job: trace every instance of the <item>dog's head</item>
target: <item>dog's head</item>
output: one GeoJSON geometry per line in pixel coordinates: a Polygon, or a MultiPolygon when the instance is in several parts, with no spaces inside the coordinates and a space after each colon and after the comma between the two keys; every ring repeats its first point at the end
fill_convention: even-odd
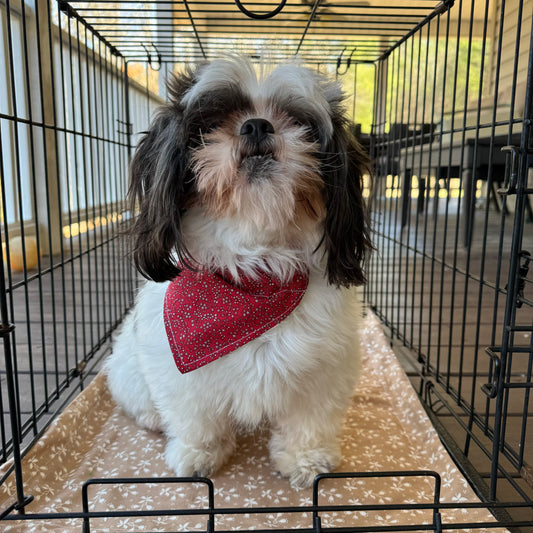
{"type": "Polygon", "coordinates": [[[243,58],[226,58],[202,65],[169,81],[170,103],[160,108],[149,130],[140,143],[132,160],[130,198],[138,214],[133,229],[136,239],[134,256],[137,267],[145,277],[158,281],[170,280],[180,272],[176,257],[181,265],[194,265],[182,232],[182,218],[188,209],[198,205],[213,219],[229,219],[252,228],[257,234],[277,235],[320,228],[321,241],[315,244],[327,254],[327,274],[329,282],[336,285],[360,284],[364,281],[363,262],[370,245],[367,215],[362,193],[362,176],[368,169],[368,159],[351,134],[342,103],[343,98],[339,86],[313,71],[298,65],[281,65],[263,77],[258,77],[251,64],[243,58]]]}

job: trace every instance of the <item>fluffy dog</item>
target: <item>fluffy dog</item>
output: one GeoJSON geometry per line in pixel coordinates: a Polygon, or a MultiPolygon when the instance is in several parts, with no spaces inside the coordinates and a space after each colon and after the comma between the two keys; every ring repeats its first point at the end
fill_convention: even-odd
{"type": "Polygon", "coordinates": [[[141,141],[132,160],[130,198],[137,216],[133,225],[135,264],[148,281],[140,290],[133,310],[127,317],[106,366],[109,386],[115,400],[142,426],[164,432],[168,438],[165,455],[167,463],[179,476],[212,475],[228,458],[236,444],[236,432],[267,422],[271,427],[270,454],[273,465],[295,487],[309,486],[317,474],[335,469],[341,457],[338,434],[358,376],[360,362],[357,326],[360,305],[352,288],[364,282],[363,262],[370,247],[368,220],[362,193],[362,179],[369,162],[351,134],[339,85],[298,64],[281,65],[259,76],[247,59],[228,57],[198,66],[169,81],[170,102],[159,109],[150,128],[141,141]]]}

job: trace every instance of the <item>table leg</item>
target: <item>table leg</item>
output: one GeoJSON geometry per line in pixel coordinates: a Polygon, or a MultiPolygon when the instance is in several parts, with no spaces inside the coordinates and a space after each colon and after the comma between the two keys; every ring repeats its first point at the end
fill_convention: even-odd
{"type": "Polygon", "coordinates": [[[463,243],[465,247],[470,246],[471,242],[474,224],[475,194],[474,195],[475,180],[473,180],[473,174],[471,169],[465,168],[463,171],[463,183],[462,183],[464,194],[462,209],[463,227],[463,243]]]}
{"type": "Polygon", "coordinates": [[[412,176],[411,169],[405,169],[402,181],[402,192],[401,190],[402,198],[401,223],[401,226],[404,227],[407,223],[408,218],[409,214],[409,209],[411,197],[411,190],[412,176]]]}
{"type": "Polygon", "coordinates": [[[418,192],[417,213],[419,214],[423,212],[424,211],[425,199],[426,188],[427,182],[427,178],[423,177],[425,178],[419,178],[418,183],[418,192]]]}
{"type": "Polygon", "coordinates": [[[430,172],[430,176],[433,175],[435,180],[434,196],[433,205],[433,215],[435,219],[438,215],[439,196],[440,188],[440,179],[439,181],[440,170],[438,167],[434,167],[430,172]]]}

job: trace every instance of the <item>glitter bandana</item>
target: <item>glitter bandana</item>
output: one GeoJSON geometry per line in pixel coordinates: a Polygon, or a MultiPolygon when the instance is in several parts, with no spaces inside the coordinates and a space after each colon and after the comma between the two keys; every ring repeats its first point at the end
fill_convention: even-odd
{"type": "Polygon", "coordinates": [[[285,319],[299,304],[306,290],[309,279],[308,274],[299,272],[286,284],[265,273],[260,273],[257,279],[242,277],[239,286],[218,274],[207,272],[194,272],[184,269],[169,285],[166,292],[164,304],[164,322],[170,346],[177,366],[181,373],[189,372],[207,364],[229,353],[256,338],[285,319]]]}

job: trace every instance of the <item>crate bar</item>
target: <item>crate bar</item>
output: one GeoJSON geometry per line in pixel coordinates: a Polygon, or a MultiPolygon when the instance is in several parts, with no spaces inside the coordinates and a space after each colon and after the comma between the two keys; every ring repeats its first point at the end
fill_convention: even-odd
{"type": "Polygon", "coordinates": [[[206,58],[207,56],[202,44],[200,36],[195,23],[191,12],[188,4],[187,0],[183,0],[184,5],[186,9],[194,34],[203,57],[206,58]]]}
{"type": "MultiPolygon", "coordinates": [[[[11,350],[12,334],[15,327],[9,320],[8,306],[6,298],[4,262],[0,260],[0,310],[2,322],[0,329],[0,335],[3,340],[4,355],[6,371],[6,383],[8,391],[8,403],[9,407],[12,438],[12,445],[13,461],[15,473],[16,502],[8,511],[16,510],[24,515],[24,507],[33,500],[33,496],[25,496],[24,491],[20,444],[21,441],[19,419],[17,415],[19,411],[18,406],[16,388],[14,378],[15,374],[13,362],[13,354],[11,350]]],[[[2,235],[0,231],[0,247],[2,243],[2,235]]]]}
{"type": "MultiPolygon", "coordinates": [[[[525,211],[525,204],[520,208],[518,200],[517,181],[521,182],[519,194],[526,205],[525,199],[527,182],[527,164],[525,169],[520,169],[520,158],[524,157],[526,161],[529,148],[527,139],[523,145],[524,128],[528,125],[527,109],[524,114],[524,121],[522,126],[520,146],[512,146],[512,131],[509,129],[507,146],[501,149],[511,154],[509,163],[510,169],[503,188],[499,191],[503,195],[505,207],[505,199],[508,194],[516,195],[517,199],[515,208],[522,209],[522,219],[520,219],[521,226],[517,226],[516,212],[513,228],[513,233],[511,249],[512,258],[509,270],[510,274],[514,267],[513,262],[516,258],[516,270],[515,285],[512,293],[507,292],[507,298],[513,298],[512,304],[514,313],[510,322],[504,321],[503,333],[510,342],[511,349],[504,354],[506,361],[507,370],[505,377],[506,383],[511,379],[513,355],[518,351],[515,345],[514,328],[518,306],[520,271],[520,262],[522,253],[521,244],[524,228],[523,216],[525,211]],[[514,238],[516,231],[520,232],[519,239],[520,243],[516,249],[517,255],[513,255],[514,238]]],[[[513,87],[517,87],[520,47],[520,37],[522,33],[522,16],[524,12],[524,4],[521,0],[518,5],[514,63],[513,68],[513,87]]],[[[503,402],[503,418],[501,427],[502,443],[502,452],[506,451],[506,443],[507,417],[510,394],[509,388],[505,386],[503,402]]],[[[511,97],[511,107],[510,114],[513,115],[516,102],[516,91],[513,89],[511,97]]],[[[504,346],[502,342],[502,354],[504,346]]],[[[503,214],[505,209],[501,209],[503,214]]],[[[519,470],[522,465],[518,465],[519,470]]],[[[507,288],[511,287],[508,283],[507,288]]],[[[528,72],[530,67],[528,63],[528,72]]]]}
{"type": "MultiPolygon", "coordinates": [[[[492,116],[491,120],[490,133],[491,143],[489,151],[489,160],[492,160],[494,149],[494,144],[493,142],[496,128],[497,98],[499,88],[504,21],[505,19],[505,2],[502,2],[501,9],[499,27],[499,37],[496,52],[496,61],[495,80],[492,116]]],[[[475,332],[476,365],[478,361],[477,354],[480,343],[481,317],[481,307],[483,295],[484,283],[479,286],[478,297],[478,307],[476,333],[475,332]]],[[[488,195],[485,210],[483,237],[482,247],[484,251],[487,249],[490,200],[488,195]]],[[[468,431],[465,442],[465,454],[468,455],[470,446],[470,434],[475,420],[473,411],[471,411],[468,422],[468,431]]],[[[492,166],[490,166],[487,178],[487,195],[490,194],[492,182],[494,178],[492,166]]],[[[496,316],[497,311],[498,289],[495,293],[492,323],[495,325],[497,321],[496,316]]],[[[484,281],[484,276],[486,264],[485,253],[483,253],[482,258],[480,277],[484,281]]],[[[490,400],[488,397],[485,409],[487,414],[485,420],[485,427],[487,427],[487,423],[490,404],[490,400]]],[[[475,394],[474,386],[476,381],[474,378],[471,397],[470,404],[474,406],[475,394]]],[[[484,28],[484,32],[488,17],[488,8],[485,15],[484,28]]],[[[494,344],[494,338],[495,332],[493,327],[491,344],[494,344]]],[[[478,118],[480,110],[478,106],[478,118]]],[[[473,366],[475,370],[478,366],[473,366]]],[[[502,242],[500,239],[500,247],[502,242]]]]}
{"type": "Polygon", "coordinates": [[[106,44],[112,54],[119,56],[121,55],[119,51],[101,35],[81,16],[77,12],[70,3],[65,0],[56,0],[58,5],[58,9],[66,14],[68,18],[74,18],[79,21],[82,25],[90,31],[94,33],[100,40],[106,44]]]}
{"type": "MultiPolygon", "coordinates": [[[[385,54],[390,54],[394,49],[399,47],[411,37],[418,32],[421,27],[422,27],[434,18],[448,11],[453,7],[455,0],[442,0],[434,9],[429,15],[428,15],[418,24],[401,39],[390,48],[385,54]]],[[[384,59],[385,55],[380,58],[380,59],[384,59]]]]}
{"type": "MultiPolygon", "coordinates": [[[[525,191],[528,172],[527,160],[529,153],[529,140],[531,133],[531,126],[533,118],[533,19],[531,28],[525,104],[524,111],[524,124],[521,135],[519,164],[516,188],[516,202],[511,251],[511,263],[509,268],[508,291],[505,308],[505,316],[504,323],[507,328],[512,327],[516,319],[516,300],[518,289],[519,256],[522,249],[522,239],[524,228],[524,216],[527,197],[525,191]]],[[[498,381],[498,387],[496,401],[496,412],[493,443],[491,477],[491,497],[496,498],[497,471],[499,463],[499,455],[505,440],[503,412],[505,406],[504,393],[505,380],[508,379],[510,368],[510,356],[512,355],[513,345],[509,330],[504,329],[501,352],[501,370],[498,381]]]]}

